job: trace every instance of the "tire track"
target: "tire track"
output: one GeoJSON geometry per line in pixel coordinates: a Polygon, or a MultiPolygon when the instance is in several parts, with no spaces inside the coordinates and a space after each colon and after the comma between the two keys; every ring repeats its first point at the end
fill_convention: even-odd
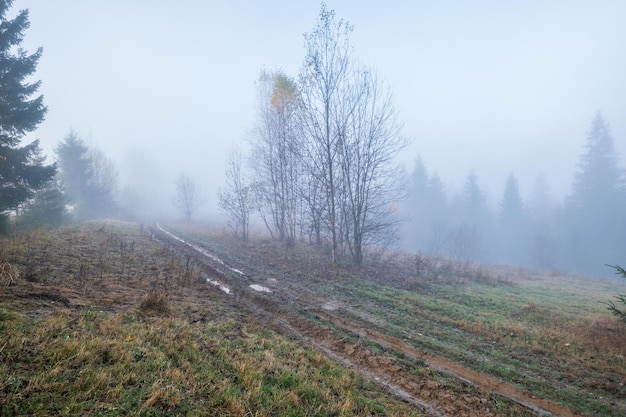
{"type": "Polygon", "coordinates": [[[523,390],[485,374],[479,373],[440,356],[425,353],[399,339],[374,330],[377,326],[358,319],[349,320],[342,316],[340,306],[297,284],[284,282],[261,283],[242,271],[247,269],[243,266],[231,267],[202,247],[185,240],[157,225],[157,230],[151,230],[152,235],[170,246],[175,251],[182,252],[193,259],[212,275],[219,274],[221,284],[227,286],[234,303],[279,330],[322,352],[333,360],[356,371],[369,380],[381,386],[431,416],[497,416],[490,393],[513,401],[529,411],[529,415],[550,415],[568,417],[581,416],[568,408],[549,400],[538,398],[523,390]],[[409,363],[419,361],[432,369],[454,377],[467,387],[467,392],[460,392],[430,378],[416,375],[406,361],[398,361],[398,357],[406,357],[409,363]],[[253,284],[269,290],[265,285],[272,286],[271,293],[260,292],[250,288],[253,284]],[[367,346],[372,344],[380,347],[385,354],[377,353],[367,346]]]}

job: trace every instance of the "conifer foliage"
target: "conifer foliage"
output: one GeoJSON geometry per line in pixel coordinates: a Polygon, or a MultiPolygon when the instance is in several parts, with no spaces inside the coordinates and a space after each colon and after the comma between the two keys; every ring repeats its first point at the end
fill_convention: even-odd
{"type": "MultiPolygon", "coordinates": [[[[626,310],[620,310],[614,301],[610,301],[606,303],[607,309],[614,315],[621,319],[626,324],[626,310]]],[[[620,275],[624,278],[626,278],[626,270],[618,265],[613,266],[611,265],[606,265],[616,270],[616,274],[620,275]]],[[[626,295],[621,294],[615,296],[619,303],[626,306],[626,295]]]]}
{"type": "Polygon", "coordinates": [[[0,0],[0,212],[6,225],[6,213],[10,210],[17,211],[34,195],[35,191],[45,186],[55,174],[55,166],[45,164],[45,159],[42,155],[38,139],[27,145],[22,144],[23,137],[28,133],[34,131],[44,119],[47,109],[43,102],[43,96],[37,94],[41,81],[30,81],[30,77],[34,74],[43,50],[39,48],[35,53],[29,54],[20,47],[24,33],[29,28],[28,10],[21,10],[14,19],[7,19],[7,13],[13,4],[13,0],[0,0]]]}

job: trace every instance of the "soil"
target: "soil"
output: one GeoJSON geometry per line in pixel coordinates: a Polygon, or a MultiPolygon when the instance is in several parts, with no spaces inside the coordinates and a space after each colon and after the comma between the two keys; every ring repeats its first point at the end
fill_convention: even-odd
{"type": "Polygon", "coordinates": [[[282,280],[266,274],[267,266],[258,264],[259,260],[231,254],[226,262],[208,251],[177,237],[157,226],[151,229],[152,236],[182,256],[193,259],[195,265],[201,268],[209,281],[228,289],[215,288],[230,302],[286,335],[298,339],[303,343],[322,352],[334,360],[353,369],[369,380],[385,388],[405,401],[423,410],[425,414],[436,416],[497,416],[497,397],[503,397],[519,404],[519,415],[549,415],[570,417],[582,415],[550,400],[539,398],[519,388],[462,366],[445,358],[418,350],[402,340],[385,334],[377,322],[350,313],[350,308],[339,301],[321,296],[296,279],[282,280]],[[453,386],[441,381],[440,374],[451,376],[458,382],[453,386]],[[268,290],[259,292],[258,287],[268,290]],[[406,363],[415,363],[413,368],[406,363]],[[417,368],[427,371],[416,372],[417,368]]]}

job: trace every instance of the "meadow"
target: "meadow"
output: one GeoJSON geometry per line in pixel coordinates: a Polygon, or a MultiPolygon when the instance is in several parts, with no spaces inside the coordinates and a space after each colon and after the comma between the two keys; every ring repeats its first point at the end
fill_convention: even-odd
{"type": "MultiPolygon", "coordinates": [[[[142,416],[197,415],[269,416],[278,415],[430,415],[357,370],[346,366],[319,349],[246,310],[238,298],[206,283],[208,279],[224,279],[223,275],[201,267],[152,237],[146,228],[134,223],[100,221],[3,237],[0,248],[0,415],[133,415],[142,416]]],[[[279,287],[314,293],[345,320],[395,338],[427,355],[435,355],[567,407],[577,415],[623,416],[626,412],[626,328],[608,313],[603,303],[624,289],[623,283],[544,273],[517,268],[466,266],[458,268],[439,260],[427,269],[410,254],[382,255],[360,269],[347,264],[329,265],[317,248],[306,246],[290,251],[273,241],[257,238],[245,243],[208,228],[171,225],[172,229],[250,275],[279,287]]],[[[341,339],[387,356],[397,366],[431,382],[432,392],[445,388],[447,394],[481,401],[463,415],[533,415],[537,414],[502,396],[492,395],[423,363],[389,350],[371,340],[346,332],[341,339]]],[[[325,316],[302,309],[306,320],[322,322],[325,316]]]]}

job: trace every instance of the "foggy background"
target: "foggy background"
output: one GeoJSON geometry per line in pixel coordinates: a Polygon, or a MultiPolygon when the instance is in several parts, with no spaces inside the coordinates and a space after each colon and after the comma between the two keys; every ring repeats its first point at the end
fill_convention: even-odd
{"type": "MultiPolygon", "coordinates": [[[[574,173],[594,115],[599,110],[610,128],[619,156],[626,155],[626,82],[625,1],[529,1],[515,6],[496,1],[463,2],[399,1],[328,1],[328,8],[355,26],[351,38],[356,58],[375,68],[391,87],[406,136],[413,140],[401,160],[409,174],[419,154],[430,173],[440,176],[449,195],[461,192],[468,174],[473,171],[491,209],[496,210],[509,172],[516,176],[523,199],[529,198],[538,175],[544,176],[552,199],[559,201],[570,192],[574,173]]],[[[204,213],[218,214],[216,193],[223,182],[226,152],[231,145],[244,141],[255,120],[255,83],[262,68],[279,68],[296,78],[304,57],[303,33],[311,30],[317,18],[321,2],[185,1],[174,3],[162,1],[111,1],[107,2],[16,0],[10,15],[28,7],[31,25],[22,46],[31,53],[40,45],[45,49],[36,73],[49,110],[45,121],[26,141],[39,137],[45,154],[52,160],[55,146],[73,129],[88,145],[98,147],[114,160],[120,174],[120,185],[146,189],[157,204],[149,205],[154,215],[174,215],[174,182],[182,172],[199,183],[207,197],[204,213]]]]}

